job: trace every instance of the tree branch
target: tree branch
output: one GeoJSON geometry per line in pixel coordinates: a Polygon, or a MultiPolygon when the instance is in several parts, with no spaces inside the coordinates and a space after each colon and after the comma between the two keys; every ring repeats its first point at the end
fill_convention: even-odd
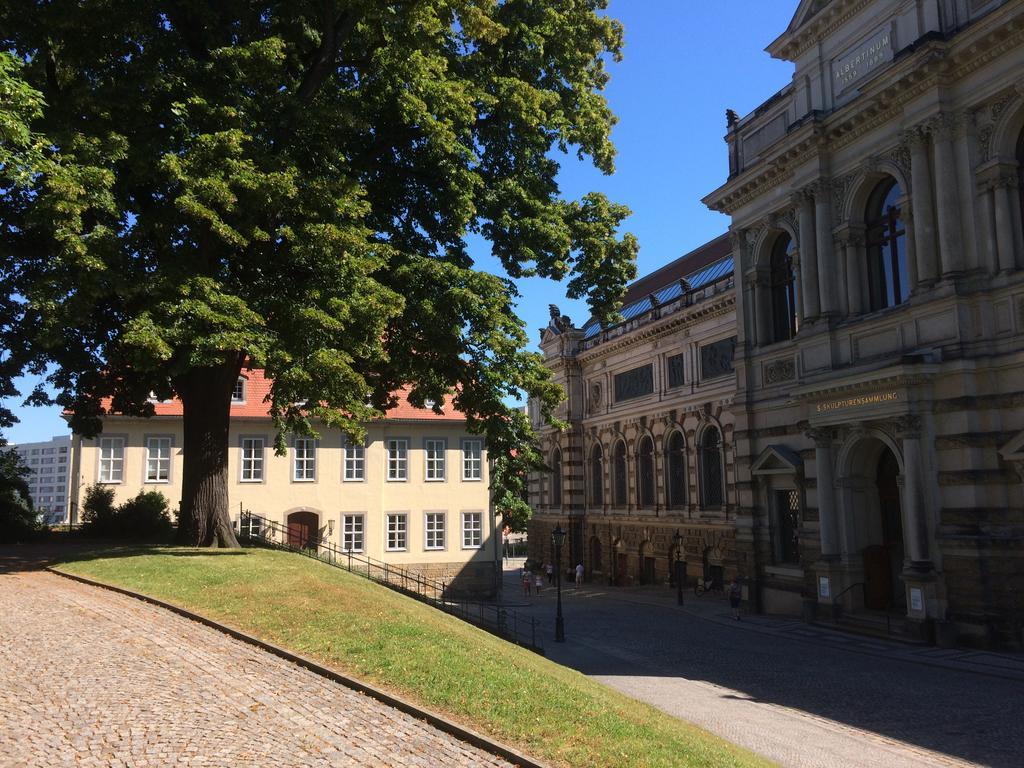
{"type": "Polygon", "coordinates": [[[337,55],[342,45],[353,32],[359,20],[356,13],[349,11],[332,20],[325,14],[320,46],[314,59],[304,76],[297,92],[298,99],[303,102],[308,102],[320,88],[336,65],[337,55]]]}

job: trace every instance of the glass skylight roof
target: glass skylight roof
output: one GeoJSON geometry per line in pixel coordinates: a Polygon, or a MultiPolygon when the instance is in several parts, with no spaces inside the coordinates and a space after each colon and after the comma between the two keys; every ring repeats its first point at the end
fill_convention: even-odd
{"type": "MultiPolygon", "coordinates": [[[[692,290],[697,290],[718,280],[730,274],[733,270],[733,256],[729,256],[702,269],[685,278],[692,290]]],[[[624,323],[651,310],[651,302],[649,296],[641,300],[630,304],[622,308],[621,313],[624,323]]],[[[678,280],[654,292],[655,298],[659,304],[669,303],[682,295],[682,288],[678,280]]],[[[595,321],[584,327],[584,339],[592,338],[600,332],[600,324],[595,321]]]]}

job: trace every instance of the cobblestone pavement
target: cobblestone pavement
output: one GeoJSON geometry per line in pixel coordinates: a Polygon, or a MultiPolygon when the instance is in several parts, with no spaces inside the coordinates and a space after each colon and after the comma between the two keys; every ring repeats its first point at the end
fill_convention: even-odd
{"type": "Polygon", "coordinates": [[[212,629],[140,601],[42,572],[0,573],[0,766],[272,766],[510,766],[507,762],[480,751],[412,717],[212,629]]]}
{"type": "Polygon", "coordinates": [[[505,591],[508,601],[527,604],[515,610],[541,618],[548,657],[789,767],[800,768],[915,768],[977,765],[1020,768],[1024,761],[1024,664],[1015,656],[968,651],[945,651],[819,629],[787,618],[752,616],[735,623],[721,597],[685,595],[686,607],[679,610],[669,589],[621,590],[592,585],[563,588],[566,643],[553,643],[555,589],[546,587],[540,595],[524,599],[513,571],[506,571],[505,591]]]}

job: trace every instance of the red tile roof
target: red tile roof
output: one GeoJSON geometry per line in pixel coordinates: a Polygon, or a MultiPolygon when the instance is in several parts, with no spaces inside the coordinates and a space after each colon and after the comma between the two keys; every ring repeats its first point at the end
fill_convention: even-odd
{"type": "MultiPolygon", "coordinates": [[[[242,376],[246,378],[243,403],[232,403],[230,415],[234,418],[269,418],[269,401],[266,400],[271,390],[271,380],[265,376],[262,369],[242,370],[242,376]]],[[[465,420],[464,415],[454,407],[451,396],[445,398],[442,414],[438,414],[429,409],[417,408],[408,401],[409,387],[404,387],[395,393],[398,399],[397,404],[384,415],[385,420],[403,420],[460,422],[465,420]]],[[[170,401],[154,403],[155,416],[183,416],[183,404],[176,398],[170,401]]],[[[110,414],[110,398],[104,398],[103,407],[110,414]]]]}

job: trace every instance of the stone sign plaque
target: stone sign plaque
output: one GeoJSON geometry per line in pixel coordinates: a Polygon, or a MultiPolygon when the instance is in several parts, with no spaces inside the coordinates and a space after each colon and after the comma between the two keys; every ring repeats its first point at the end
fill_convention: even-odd
{"type": "Polygon", "coordinates": [[[890,30],[885,30],[877,33],[833,61],[832,69],[834,92],[837,96],[882,66],[892,61],[894,55],[890,30]]]}
{"type": "Polygon", "coordinates": [[[618,374],[614,376],[615,401],[618,402],[633,399],[651,394],[654,390],[653,368],[650,364],[618,374]]]}

